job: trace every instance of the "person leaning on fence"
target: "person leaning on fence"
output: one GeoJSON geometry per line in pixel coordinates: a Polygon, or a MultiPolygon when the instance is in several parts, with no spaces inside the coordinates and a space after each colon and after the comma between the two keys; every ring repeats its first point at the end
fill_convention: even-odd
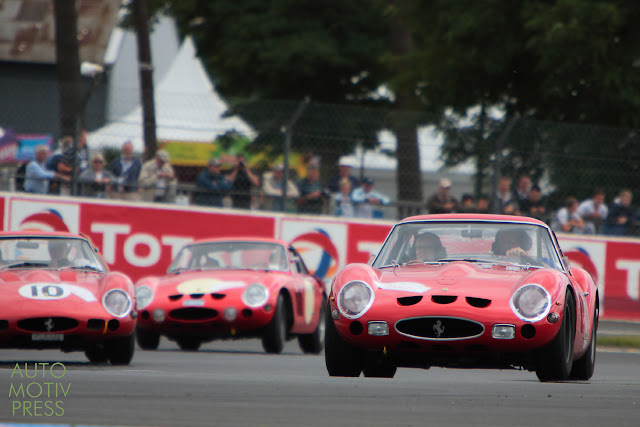
{"type": "Polygon", "coordinates": [[[334,206],[333,211],[336,216],[349,217],[355,217],[355,205],[352,198],[352,194],[351,181],[347,178],[343,178],[339,184],[339,192],[333,193],[332,197],[334,206]]]}
{"type": "Polygon", "coordinates": [[[577,212],[578,208],[578,202],[576,198],[570,195],[565,201],[565,206],[556,211],[553,220],[552,218],[551,228],[556,232],[584,234],[585,226],[584,222],[577,212]]]}
{"type": "Polygon", "coordinates": [[[108,171],[104,170],[104,165],[105,161],[103,155],[98,153],[91,156],[90,167],[83,171],[80,175],[78,179],[80,187],[80,193],[82,196],[102,198],[106,198],[111,193],[112,184],[114,180],[112,175],[108,171]]]}
{"type": "Polygon", "coordinates": [[[353,191],[351,197],[355,207],[356,216],[362,218],[382,218],[384,213],[380,209],[381,206],[388,206],[391,202],[390,198],[380,192],[374,190],[374,180],[365,176],[362,181],[362,185],[354,190],[353,191]]]}
{"type": "Polygon", "coordinates": [[[529,216],[546,222],[547,217],[546,206],[546,202],[542,195],[541,189],[538,185],[534,185],[531,189],[529,193],[528,198],[520,203],[521,213],[522,215],[529,216]]]}
{"type": "Polygon", "coordinates": [[[438,191],[431,196],[427,202],[426,208],[430,214],[437,214],[452,213],[457,211],[458,205],[457,200],[450,195],[451,186],[452,186],[450,179],[444,178],[439,181],[438,191]]]}
{"type": "Polygon", "coordinates": [[[489,209],[490,213],[512,215],[519,214],[519,207],[517,201],[513,199],[513,194],[511,188],[511,177],[503,176],[498,179],[497,190],[489,202],[489,209]]]}
{"type": "Polygon", "coordinates": [[[134,156],[134,149],[133,145],[129,140],[123,143],[121,150],[121,155],[110,163],[108,170],[114,177],[115,184],[112,190],[111,196],[115,198],[126,200],[139,200],[140,196],[138,189],[138,181],[142,166],[140,159],[134,156]]]}
{"type": "Polygon", "coordinates": [[[28,163],[25,170],[24,191],[39,194],[45,194],[48,192],[49,180],[54,178],[61,177],[61,175],[54,171],[46,168],[45,163],[48,152],[47,146],[42,145],[35,148],[35,158],[28,163]]]}
{"type": "Polygon", "coordinates": [[[327,195],[320,181],[320,173],[319,166],[315,163],[310,163],[307,167],[306,171],[307,173],[306,177],[299,181],[298,186],[300,197],[296,199],[297,211],[299,213],[314,214],[321,214],[325,210],[325,206],[327,202],[327,195]]]}
{"type": "Polygon", "coordinates": [[[196,179],[196,192],[194,193],[193,200],[195,204],[205,206],[223,207],[223,198],[233,189],[233,183],[228,176],[223,175],[220,170],[221,166],[220,162],[217,158],[213,158],[208,161],[208,165],[198,175],[196,179]]]}
{"type": "Polygon", "coordinates": [[[146,201],[165,202],[173,202],[176,194],[177,180],[173,168],[169,162],[170,160],[169,154],[163,150],[158,150],[154,158],[145,162],[142,167],[139,179],[139,183],[142,193],[142,199],[146,201]]]}
{"type": "Polygon", "coordinates": [[[349,160],[345,158],[340,158],[338,166],[339,166],[339,170],[338,174],[333,176],[329,179],[328,188],[331,193],[336,193],[340,191],[340,182],[347,178],[350,182],[351,189],[357,188],[360,184],[359,179],[352,175],[351,174],[353,168],[353,164],[349,160]]]}
{"type": "Polygon", "coordinates": [[[635,224],[638,219],[637,212],[635,208],[631,204],[633,196],[631,191],[628,189],[622,189],[610,207],[608,215],[602,230],[603,234],[612,235],[635,235],[635,224]]]}
{"type": "Polygon", "coordinates": [[[608,215],[608,208],[605,202],[605,192],[600,188],[595,188],[590,199],[586,199],[579,204],[577,211],[578,215],[582,218],[585,224],[585,234],[594,234],[599,233],[603,222],[605,221],[608,215]]]}
{"type": "MultiPolygon", "coordinates": [[[[275,211],[282,211],[284,207],[282,202],[284,174],[284,169],[282,164],[276,164],[273,168],[271,173],[266,175],[263,185],[263,191],[266,198],[266,208],[275,211]]],[[[299,196],[299,191],[291,179],[289,179],[287,183],[287,199],[291,199],[296,200],[299,196]]]]}
{"type": "Polygon", "coordinates": [[[58,148],[47,160],[47,168],[58,173],[57,179],[52,180],[48,190],[49,194],[70,194],[70,186],[66,183],[71,181],[71,177],[73,169],[72,164],[71,149],[72,151],[74,141],[71,136],[63,136],[58,142],[58,148]],[[64,186],[64,192],[62,190],[64,186]]]}

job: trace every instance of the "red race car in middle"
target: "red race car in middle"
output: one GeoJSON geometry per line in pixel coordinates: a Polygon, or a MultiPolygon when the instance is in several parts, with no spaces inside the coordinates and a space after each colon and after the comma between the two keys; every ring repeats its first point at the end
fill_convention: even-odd
{"type": "Polygon", "coordinates": [[[185,246],[178,254],[168,269],[166,276],[142,278],[136,285],[137,307],[139,314],[136,336],[139,346],[144,349],[157,349],[161,335],[175,341],[182,350],[198,350],[201,344],[215,339],[261,337],[264,350],[269,353],[281,353],[286,340],[297,336],[301,349],[306,353],[319,353],[323,350],[326,319],[324,312],[326,302],[324,282],[309,273],[299,253],[284,241],[269,239],[214,239],[198,241],[185,246]]]}

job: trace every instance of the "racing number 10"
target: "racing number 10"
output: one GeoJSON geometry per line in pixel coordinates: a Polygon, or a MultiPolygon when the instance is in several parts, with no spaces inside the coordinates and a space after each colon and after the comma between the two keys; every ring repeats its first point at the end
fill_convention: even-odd
{"type": "Polygon", "coordinates": [[[53,298],[62,296],[64,294],[64,290],[58,286],[52,285],[47,285],[43,286],[31,285],[31,293],[33,297],[48,297],[53,298]]]}

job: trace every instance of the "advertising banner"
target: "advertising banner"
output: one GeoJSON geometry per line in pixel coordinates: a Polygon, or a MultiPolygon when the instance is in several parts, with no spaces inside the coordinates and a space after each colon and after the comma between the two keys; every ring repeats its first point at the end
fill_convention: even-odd
{"type": "MultiPolygon", "coordinates": [[[[300,253],[310,270],[327,282],[344,265],[355,262],[366,263],[380,248],[393,224],[389,221],[345,220],[337,217],[303,216],[274,213],[241,211],[229,209],[206,208],[123,202],[4,193],[0,197],[0,209],[4,230],[25,230],[32,229],[80,232],[90,237],[112,270],[122,271],[135,281],[145,276],[163,274],[183,244],[210,237],[234,237],[247,236],[279,238],[292,244],[300,253]]],[[[640,239],[568,235],[558,235],[561,246],[573,265],[582,267],[592,275],[599,288],[602,317],[607,319],[640,321],[640,239]]]]}

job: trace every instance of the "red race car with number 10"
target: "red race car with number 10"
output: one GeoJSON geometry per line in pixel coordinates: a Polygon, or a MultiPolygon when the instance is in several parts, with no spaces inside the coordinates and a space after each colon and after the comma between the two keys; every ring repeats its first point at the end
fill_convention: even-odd
{"type": "Polygon", "coordinates": [[[553,232],[543,222],[527,217],[469,214],[411,216],[395,225],[372,263],[346,265],[334,277],[329,296],[325,346],[325,365],[331,376],[393,377],[398,367],[521,368],[535,372],[542,382],[571,379],[588,380],[594,372],[599,308],[598,290],[592,278],[584,269],[570,265],[560,248],[553,232]]]}
{"type": "Polygon", "coordinates": [[[110,362],[115,365],[129,364],[134,354],[134,333],[137,313],[132,310],[135,303],[133,283],[126,275],[110,271],[90,242],[84,236],[60,232],[1,232],[0,237],[0,298],[2,305],[0,316],[0,348],[27,348],[38,349],[57,348],[65,352],[84,351],[90,362],[110,362]]]}

